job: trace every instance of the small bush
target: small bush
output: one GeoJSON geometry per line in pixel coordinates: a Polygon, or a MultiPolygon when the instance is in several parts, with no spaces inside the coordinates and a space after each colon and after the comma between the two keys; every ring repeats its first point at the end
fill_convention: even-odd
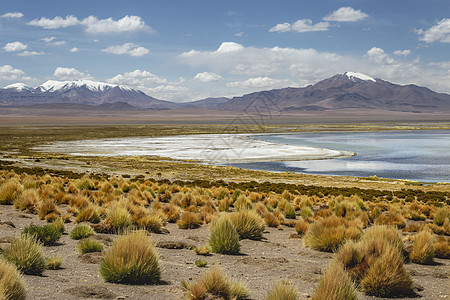
{"type": "Polygon", "coordinates": [[[50,258],[46,258],[46,268],[51,270],[55,270],[60,269],[62,262],[62,258],[60,257],[52,257],[50,258]]]}
{"type": "Polygon", "coordinates": [[[350,224],[347,220],[333,216],[331,216],[318,221],[310,225],[304,236],[303,241],[305,246],[321,251],[327,251],[329,252],[334,251],[348,239],[357,239],[361,234],[361,230],[354,225],[350,224]]]}
{"type": "Polygon", "coordinates": [[[119,203],[115,204],[114,204],[109,212],[107,217],[105,221],[108,225],[109,224],[111,229],[117,232],[120,232],[128,229],[132,224],[132,217],[130,213],[128,212],[127,208],[122,205],[119,203]]]}
{"type": "Polygon", "coordinates": [[[87,238],[89,239],[84,239],[79,242],[78,244],[78,248],[80,252],[80,253],[85,254],[83,253],[102,252],[104,247],[103,243],[100,242],[96,240],[91,239],[87,238]]]}
{"type": "Polygon", "coordinates": [[[5,259],[0,259],[0,299],[11,300],[24,300],[26,297],[26,292],[24,283],[22,278],[19,272],[13,264],[4,260],[5,259]]]}
{"type": "Polygon", "coordinates": [[[406,295],[412,292],[411,285],[412,287],[412,281],[403,264],[403,260],[399,251],[394,247],[388,244],[387,244],[382,255],[371,264],[367,271],[367,273],[361,281],[361,288],[366,294],[381,297],[387,297],[401,295],[406,295]]]}
{"type": "Polygon", "coordinates": [[[77,215],[75,219],[76,224],[77,223],[86,222],[90,222],[95,224],[100,222],[100,217],[98,213],[97,207],[95,205],[89,204],[81,209],[77,215]]]}
{"type": "Polygon", "coordinates": [[[211,255],[211,250],[209,246],[203,246],[201,247],[196,247],[192,250],[198,255],[208,256],[211,255]]]}
{"type": "Polygon", "coordinates": [[[435,255],[435,251],[433,241],[434,243],[434,237],[432,233],[426,230],[423,230],[415,235],[413,246],[412,250],[410,254],[410,258],[412,262],[420,264],[433,264],[433,259],[435,255]]]}
{"type": "Polygon", "coordinates": [[[303,219],[300,219],[296,221],[295,225],[295,229],[298,235],[299,234],[304,234],[307,230],[310,224],[303,219]]]}
{"type": "Polygon", "coordinates": [[[367,242],[373,240],[378,240],[382,239],[397,249],[401,252],[404,250],[404,245],[401,236],[400,232],[393,226],[381,225],[376,225],[370,227],[366,229],[361,239],[361,242],[367,242]]]}
{"type": "Polygon", "coordinates": [[[12,179],[9,179],[0,185],[0,204],[6,205],[10,205],[21,195],[23,191],[23,187],[16,180],[12,179]]]}
{"type": "Polygon", "coordinates": [[[228,279],[221,269],[214,267],[207,271],[195,282],[191,283],[184,281],[183,280],[182,285],[186,290],[186,298],[192,300],[215,299],[249,299],[249,293],[246,287],[242,284],[228,279]]]}
{"type": "Polygon", "coordinates": [[[197,259],[199,260],[195,260],[195,265],[198,267],[206,267],[208,263],[207,260],[203,259],[197,259]]]}
{"type": "Polygon", "coordinates": [[[247,198],[244,194],[241,194],[234,203],[233,205],[236,210],[242,210],[251,209],[252,207],[252,201],[247,198]]]}
{"type": "Polygon", "coordinates": [[[48,220],[48,216],[52,214],[56,215],[60,215],[61,213],[58,209],[53,199],[52,198],[48,198],[42,202],[38,209],[38,215],[40,219],[44,219],[48,220]]]}
{"type": "Polygon", "coordinates": [[[293,286],[290,282],[286,281],[279,281],[281,282],[277,282],[269,292],[265,299],[266,300],[297,300],[298,298],[296,289],[293,286]]]}
{"type": "Polygon", "coordinates": [[[443,226],[444,223],[446,219],[450,219],[450,209],[447,207],[441,207],[443,208],[439,208],[436,213],[433,220],[433,223],[439,226],[443,226]]]}
{"type": "Polygon", "coordinates": [[[357,298],[356,289],[353,282],[345,271],[341,264],[337,263],[331,263],[329,267],[325,273],[320,277],[319,284],[312,297],[313,300],[335,299],[338,300],[356,300],[357,298]]]}
{"type": "Polygon", "coordinates": [[[231,214],[230,218],[239,235],[239,239],[243,239],[260,240],[264,231],[265,227],[264,221],[256,212],[248,210],[241,210],[231,214]]]}
{"type": "Polygon", "coordinates": [[[110,249],[106,253],[103,261],[100,267],[100,275],[108,282],[112,282],[128,284],[149,284],[158,282],[160,278],[160,271],[158,261],[158,255],[152,241],[147,235],[145,231],[134,231],[126,234],[117,238],[110,249]]]}
{"type": "Polygon", "coordinates": [[[139,227],[154,233],[160,233],[163,227],[164,223],[162,219],[160,214],[156,213],[151,213],[153,214],[146,215],[139,220],[138,223],[139,227]]]}
{"type": "Polygon", "coordinates": [[[14,207],[19,210],[34,214],[38,211],[37,210],[40,200],[38,193],[33,189],[28,189],[23,192],[20,197],[17,198],[14,202],[14,207]]]}
{"type": "Polygon", "coordinates": [[[42,251],[42,245],[38,242],[34,236],[24,234],[14,239],[6,249],[5,248],[2,254],[4,259],[16,265],[19,270],[25,274],[30,275],[41,275],[45,269],[46,266],[42,251]]]}
{"type": "Polygon", "coordinates": [[[435,257],[440,258],[449,259],[450,257],[450,238],[441,236],[440,236],[438,237],[437,237],[435,242],[434,245],[435,253],[435,257]]]}
{"type": "Polygon", "coordinates": [[[272,227],[278,227],[280,224],[280,220],[272,213],[268,212],[267,214],[266,212],[264,219],[267,226],[272,227]]]}
{"type": "Polygon", "coordinates": [[[55,244],[60,238],[62,234],[59,228],[52,224],[47,225],[43,226],[39,226],[32,224],[30,224],[27,228],[26,226],[22,232],[22,234],[24,234],[34,236],[37,240],[39,242],[46,246],[55,244]]]}
{"type": "Polygon", "coordinates": [[[239,239],[239,235],[233,224],[228,216],[224,215],[217,220],[211,227],[209,242],[209,245],[212,251],[212,252],[224,254],[238,254],[240,249],[239,239]]]}
{"type": "Polygon", "coordinates": [[[91,236],[95,234],[95,232],[92,228],[92,227],[87,224],[82,223],[77,225],[76,225],[74,229],[69,233],[70,238],[77,240],[90,237],[91,236]]]}
{"type": "Polygon", "coordinates": [[[182,229],[194,229],[199,227],[202,223],[201,219],[199,217],[196,213],[192,213],[192,212],[187,211],[182,214],[182,215],[180,219],[176,222],[179,228],[182,229]]]}

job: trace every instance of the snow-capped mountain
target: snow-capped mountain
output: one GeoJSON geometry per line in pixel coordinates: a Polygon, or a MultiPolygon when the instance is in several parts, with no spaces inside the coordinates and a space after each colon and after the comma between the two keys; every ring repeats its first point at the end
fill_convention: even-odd
{"type": "Polygon", "coordinates": [[[171,109],[180,106],[168,101],[159,100],[147,95],[141,91],[122,85],[116,85],[100,82],[96,82],[88,80],[61,81],[50,80],[35,88],[32,88],[20,83],[9,85],[0,90],[0,105],[12,106],[29,105],[48,103],[53,103],[82,104],[99,106],[103,104],[123,102],[136,107],[152,109],[171,109]]]}

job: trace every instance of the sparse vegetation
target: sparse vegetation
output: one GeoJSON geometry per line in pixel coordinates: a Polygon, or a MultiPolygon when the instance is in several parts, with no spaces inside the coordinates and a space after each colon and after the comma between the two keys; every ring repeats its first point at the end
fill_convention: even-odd
{"type": "Polygon", "coordinates": [[[297,292],[293,285],[289,282],[289,281],[285,280],[284,281],[280,281],[276,283],[266,296],[265,300],[297,300],[298,298],[297,292]]]}
{"type": "Polygon", "coordinates": [[[213,253],[228,254],[232,254],[230,255],[238,254],[240,249],[239,235],[236,229],[230,219],[227,215],[223,215],[212,225],[208,244],[211,249],[213,253]]]}
{"type": "Polygon", "coordinates": [[[103,243],[99,242],[99,241],[87,238],[82,240],[78,243],[78,248],[80,252],[80,253],[84,254],[86,253],[99,252],[103,251],[104,246],[103,243]]]}
{"type": "Polygon", "coordinates": [[[74,229],[69,233],[70,238],[77,240],[90,237],[91,236],[95,234],[95,232],[90,225],[83,223],[76,225],[74,229]]]}
{"type": "Polygon", "coordinates": [[[3,258],[12,263],[23,273],[29,275],[41,275],[45,269],[46,265],[45,260],[43,256],[41,244],[37,240],[34,236],[23,234],[12,241],[9,246],[4,249],[2,254],[3,258]]]}
{"type": "Polygon", "coordinates": [[[331,263],[327,270],[320,278],[318,286],[314,293],[312,297],[313,300],[333,299],[338,300],[356,300],[357,298],[356,289],[351,279],[340,264],[336,263],[331,263]]]}
{"type": "Polygon", "coordinates": [[[28,235],[34,236],[38,242],[43,243],[44,246],[52,245],[56,243],[60,238],[62,234],[59,228],[56,226],[52,224],[42,226],[38,226],[33,224],[31,224],[23,230],[22,233],[28,235]]]}
{"type": "Polygon", "coordinates": [[[230,215],[230,219],[237,231],[240,239],[245,239],[260,240],[265,228],[265,224],[263,219],[255,212],[251,210],[240,210],[230,215]]]}
{"type": "Polygon", "coordinates": [[[19,272],[16,268],[15,265],[5,260],[0,258],[0,299],[11,300],[23,300],[26,298],[26,294],[25,285],[21,276],[19,272]]]}
{"type": "Polygon", "coordinates": [[[412,262],[420,264],[433,264],[433,258],[435,257],[434,238],[433,234],[427,230],[423,230],[415,235],[414,240],[413,246],[412,250],[410,254],[410,258],[412,262]]]}
{"type": "Polygon", "coordinates": [[[46,267],[48,269],[52,270],[56,270],[61,268],[62,260],[62,258],[60,257],[50,257],[45,259],[46,267]]]}

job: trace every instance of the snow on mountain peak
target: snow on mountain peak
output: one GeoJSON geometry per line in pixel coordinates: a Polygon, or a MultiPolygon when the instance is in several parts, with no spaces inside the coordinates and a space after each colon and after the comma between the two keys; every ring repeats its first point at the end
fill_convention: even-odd
{"type": "Polygon", "coordinates": [[[357,79],[365,81],[370,81],[375,82],[377,81],[373,78],[367,75],[361,73],[353,72],[346,72],[340,74],[347,76],[350,80],[355,81],[353,80],[357,79]]]}
{"type": "Polygon", "coordinates": [[[32,88],[28,86],[23,83],[13,83],[15,84],[11,84],[3,88],[6,89],[16,89],[18,91],[32,90],[32,88]]]}
{"type": "Polygon", "coordinates": [[[109,88],[118,87],[123,90],[129,91],[133,90],[129,87],[120,85],[115,85],[101,82],[97,82],[89,80],[60,81],[49,80],[44,83],[38,87],[42,91],[47,91],[54,92],[60,90],[65,90],[73,88],[81,87],[85,87],[91,91],[97,92],[101,92],[109,88]]]}

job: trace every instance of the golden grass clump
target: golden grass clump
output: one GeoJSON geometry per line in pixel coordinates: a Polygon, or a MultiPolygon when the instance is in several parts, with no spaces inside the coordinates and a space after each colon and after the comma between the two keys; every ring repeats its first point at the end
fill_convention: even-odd
{"type": "Polygon", "coordinates": [[[14,239],[3,251],[3,258],[12,263],[16,266],[18,270],[28,275],[41,275],[45,269],[46,265],[42,250],[42,246],[33,235],[22,234],[14,239]]]}
{"type": "Polygon", "coordinates": [[[298,298],[297,291],[293,285],[288,281],[287,280],[283,280],[276,283],[268,293],[266,297],[265,296],[265,300],[297,300],[298,298]]]}
{"type": "Polygon", "coordinates": [[[53,220],[53,215],[61,215],[61,212],[57,207],[53,199],[49,198],[41,202],[41,203],[38,209],[38,217],[41,219],[45,219],[49,221],[53,220]]]}
{"type": "Polygon", "coordinates": [[[215,299],[224,299],[229,300],[233,299],[240,300],[249,298],[249,293],[247,288],[242,283],[230,280],[227,277],[221,269],[217,267],[213,267],[207,271],[196,281],[191,283],[192,282],[182,281],[182,286],[186,291],[186,299],[192,300],[215,299]]]}
{"type": "Polygon", "coordinates": [[[116,202],[118,203],[114,203],[109,211],[107,216],[104,222],[106,223],[109,228],[113,231],[118,232],[128,229],[132,224],[132,217],[128,210],[124,204],[123,202],[116,202]]]}
{"type": "Polygon", "coordinates": [[[37,212],[37,209],[41,200],[36,190],[32,189],[26,189],[14,202],[14,207],[19,210],[34,214],[37,212]]]}
{"type": "Polygon", "coordinates": [[[83,223],[76,225],[69,234],[70,238],[77,240],[87,238],[95,234],[95,232],[90,225],[83,223]]]}
{"type": "Polygon", "coordinates": [[[239,238],[242,239],[261,240],[265,227],[264,221],[255,211],[251,210],[241,210],[231,214],[230,217],[231,221],[239,234],[239,238]]]}
{"type": "Polygon", "coordinates": [[[217,221],[211,224],[210,236],[208,244],[213,253],[228,254],[234,255],[239,253],[240,248],[239,239],[239,235],[231,220],[229,216],[223,214],[217,221]]]}
{"type": "Polygon", "coordinates": [[[435,214],[433,219],[433,223],[439,226],[443,226],[445,221],[448,220],[450,220],[450,208],[448,207],[440,207],[435,214]]]}
{"type": "Polygon", "coordinates": [[[344,269],[341,264],[332,262],[324,274],[320,278],[318,286],[315,291],[312,297],[313,300],[322,300],[326,299],[333,300],[356,300],[357,298],[356,289],[353,282],[344,269]]]}
{"type": "Polygon", "coordinates": [[[281,222],[280,222],[279,218],[278,218],[272,213],[269,212],[265,214],[264,219],[265,222],[267,226],[272,227],[277,227],[279,226],[281,222]]]}
{"type": "Polygon", "coordinates": [[[158,261],[159,257],[155,247],[152,241],[147,235],[145,231],[134,231],[118,237],[114,242],[112,246],[106,253],[100,267],[100,274],[107,282],[111,282],[127,284],[150,284],[157,283],[160,279],[160,270],[158,261]]]}
{"type": "Polygon", "coordinates": [[[0,185],[0,204],[6,205],[10,205],[21,195],[23,191],[23,187],[22,186],[19,182],[14,179],[9,179],[0,185]]]}
{"type": "Polygon", "coordinates": [[[251,209],[253,204],[252,205],[252,201],[247,198],[244,194],[241,194],[234,203],[233,205],[236,210],[242,210],[251,209]]]}
{"type": "Polygon", "coordinates": [[[304,234],[307,230],[308,229],[310,224],[306,221],[303,219],[301,218],[295,222],[295,226],[294,227],[298,235],[299,234],[304,234]]]}
{"type": "Polygon", "coordinates": [[[361,233],[361,229],[343,218],[339,218],[335,216],[331,216],[318,221],[310,225],[304,236],[303,241],[304,245],[316,250],[330,252],[334,251],[348,239],[356,239],[360,237],[361,233]]]}
{"type": "Polygon", "coordinates": [[[382,240],[388,243],[397,249],[401,253],[404,249],[404,244],[402,240],[400,232],[393,226],[381,225],[375,225],[366,229],[361,239],[361,243],[366,243],[372,241],[382,240]]]}
{"type": "Polygon", "coordinates": [[[400,229],[405,227],[406,223],[405,219],[399,211],[395,209],[391,209],[391,210],[381,213],[373,222],[377,225],[394,225],[398,228],[400,229]]]}
{"type": "Polygon", "coordinates": [[[9,300],[24,300],[26,297],[26,291],[24,282],[19,272],[13,264],[5,260],[0,258],[0,299],[9,300]]]}
{"type": "Polygon", "coordinates": [[[387,244],[383,252],[369,267],[366,273],[360,283],[361,288],[366,294],[374,296],[383,297],[402,295],[409,295],[412,291],[412,281],[410,276],[404,267],[402,257],[398,249],[388,244],[387,244]]]}
{"type": "Polygon", "coordinates": [[[413,248],[410,254],[410,258],[412,262],[420,264],[432,264],[435,256],[434,241],[434,237],[431,232],[427,230],[423,230],[416,234],[414,238],[413,248]]]}
{"type": "Polygon", "coordinates": [[[86,222],[90,222],[95,224],[100,222],[100,217],[98,212],[98,208],[97,206],[93,204],[89,204],[88,206],[82,208],[78,213],[75,219],[76,224],[77,223],[86,222]]]}
{"type": "Polygon", "coordinates": [[[80,253],[82,254],[96,252],[102,252],[104,247],[104,244],[99,241],[92,239],[86,238],[88,239],[83,239],[79,242],[77,246],[80,253]]]}
{"type": "Polygon", "coordinates": [[[199,227],[203,223],[201,219],[197,213],[189,212],[190,211],[185,211],[181,216],[181,218],[176,222],[177,224],[180,229],[194,229],[199,227]]]}
{"type": "Polygon", "coordinates": [[[438,236],[435,241],[434,244],[435,253],[435,257],[439,258],[448,259],[450,258],[450,237],[438,236]]]}

